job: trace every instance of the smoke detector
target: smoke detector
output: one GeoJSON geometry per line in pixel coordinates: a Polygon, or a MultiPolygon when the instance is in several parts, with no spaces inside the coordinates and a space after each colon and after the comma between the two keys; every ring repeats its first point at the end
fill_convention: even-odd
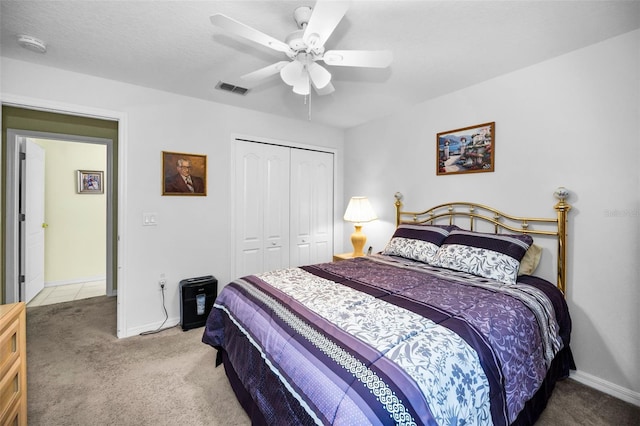
{"type": "Polygon", "coordinates": [[[47,47],[45,43],[41,40],[31,36],[27,35],[18,35],[18,42],[23,48],[39,53],[46,53],[47,47]]]}

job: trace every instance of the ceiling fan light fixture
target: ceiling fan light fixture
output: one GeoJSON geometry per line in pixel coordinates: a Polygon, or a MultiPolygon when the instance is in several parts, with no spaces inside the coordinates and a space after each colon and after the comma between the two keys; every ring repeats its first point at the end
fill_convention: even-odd
{"type": "Polygon", "coordinates": [[[304,66],[300,61],[295,60],[284,66],[280,71],[280,74],[283,81],[289,86],[293,86],[300,80],[301,76],[304,72],[304,66]]]}
{"type": "Polygon", "coordinates": [[[298,81],[297,80],[293,86],[293,92],[300,95],[310,95],[310,86],[309,75],[307,72],[303,72],[300,77],[298,81]]]}
{"type": "Polygon", "coordinates": [[[314,85],[318,89],[322,89],[326,87],[330,83],[331,79],[331,75],[326,69],[315,62],[310,62],[307,67],[310,77],[314,85]]]}

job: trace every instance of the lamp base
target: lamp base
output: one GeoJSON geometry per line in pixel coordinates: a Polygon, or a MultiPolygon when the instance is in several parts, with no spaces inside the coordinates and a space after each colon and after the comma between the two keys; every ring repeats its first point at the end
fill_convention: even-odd
{"type": "Polygon", "coordinates": [[[363,248],[366,242],[366,235],[361,231],[362,227],[361,225],[355,225],[355,229],[354,234],[353,232],[351,236],[351,240],[354,250],[353,257],[360,257],[364,256],[363,248]]]}

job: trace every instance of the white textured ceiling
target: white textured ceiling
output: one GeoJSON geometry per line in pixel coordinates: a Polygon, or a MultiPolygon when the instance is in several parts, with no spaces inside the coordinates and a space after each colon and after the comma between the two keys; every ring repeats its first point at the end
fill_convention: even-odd
{"type": "MultiPolygon", "coordinates": [[[[406,107],[554,57],[640,27],[640,1],[418,1],[398,0],[393,1],[352,1],[346,15],[326,44],[327,49],[390,49],[394,55],[394,63],[387,69],[329,67],[336,92],[327,96],[311,96],[311,121],[347,129],[406,107]]],[[[210,24],[209,16],[221,12],[280,40],[297,28],[291,14],[298,5],[313,5],[313,1],[11,1],[1,0],[1,56],[59,68],[303,120],[309,119],[309,109],[304,97],[295,94],[276,75],[253,88],[239,80],[239,76],[284,59],[284,55],[257,44],[230,35],[210,24]],[[48,46],[47,54],[38,54],[18,46],[17,34],[27,34],[45,41],[48,46]],[[252,88],[244,97],[213,89],[219,81],[252,88]]]]}

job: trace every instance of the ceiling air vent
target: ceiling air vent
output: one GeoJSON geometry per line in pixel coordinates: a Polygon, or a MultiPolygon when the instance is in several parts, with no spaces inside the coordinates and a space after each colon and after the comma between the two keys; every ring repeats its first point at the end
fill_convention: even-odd
{"type": "Polygon", "coordinates": [[[230,92],[242,95],[246,95],[246,94],[249,90],[249,89],[227,83],[222,82],[218,82],[218,83],[215,88],[221,90],[230,92]]]}

